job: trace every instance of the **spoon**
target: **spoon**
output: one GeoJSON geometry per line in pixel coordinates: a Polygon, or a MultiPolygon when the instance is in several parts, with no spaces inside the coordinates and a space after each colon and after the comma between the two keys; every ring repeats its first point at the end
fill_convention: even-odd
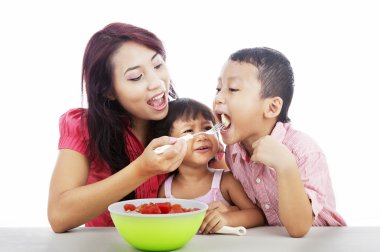
{"type": "Polygon", "coordinates": [[[247,232],[245,227],[241,226],[235,227],[227,226],[223,226],[223,227],[216,232],[216,233],[221,234],[231,234],[240,236],[245,235],[246,235],[247,232]]]}

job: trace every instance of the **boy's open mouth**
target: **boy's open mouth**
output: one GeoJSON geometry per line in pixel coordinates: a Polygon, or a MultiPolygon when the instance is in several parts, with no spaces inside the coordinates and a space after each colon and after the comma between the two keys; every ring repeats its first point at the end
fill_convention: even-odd
{"type": "Polygon", "coordinates": [[[231,124],[231,122],[229,118],[226,114],[221,114],[221,121],[223,125],[223,128],[224,130],[228,129],[228,128],[231,124]]]}

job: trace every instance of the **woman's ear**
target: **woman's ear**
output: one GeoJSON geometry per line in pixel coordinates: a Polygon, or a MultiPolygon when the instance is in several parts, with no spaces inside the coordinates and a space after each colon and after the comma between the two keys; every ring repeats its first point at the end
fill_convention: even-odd
{"type": "Polygon", "coordinates": [[[116,99],[115,94],[114,96],[113,91],[112,91],[108,92],[108,93],[106,97],[107,99],[111,101],[115,101],[116,99]]]}
{"type": "Polygon", "coordinates": [[[283,99],[277,96],[275,97],[267,98],[266,101],[266,108],[264,114],[266,118],[274,118],[278,117],[281,111],[283,104],[283,99]]]}

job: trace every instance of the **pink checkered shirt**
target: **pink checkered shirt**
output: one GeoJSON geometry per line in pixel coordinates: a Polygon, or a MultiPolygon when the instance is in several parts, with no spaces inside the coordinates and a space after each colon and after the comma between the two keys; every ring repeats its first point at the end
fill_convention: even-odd
{"type": "MultiPolygon", "coordinates": [[[[290,149],[296,159],[301,177],[305,190],[311,202],[313,211],[315,218],[313,222],[313,226],[344,226],[346,224],[342,217],[336,212],[335,205],[335,198],[325,156],[317,144],[308,136],[292,128],[291,124],[278,122],[272,132],[271,135],[290,149]]],[[[262,164],[251,161],[250,157],[240,143],[237,143],[226,147],[226,161],[233,174],[241,183],[250,199],[262,209],[270,226],[278,225],[282,226],[279,216],[278,201],[277,180],[275,170],[262,164]]]]}

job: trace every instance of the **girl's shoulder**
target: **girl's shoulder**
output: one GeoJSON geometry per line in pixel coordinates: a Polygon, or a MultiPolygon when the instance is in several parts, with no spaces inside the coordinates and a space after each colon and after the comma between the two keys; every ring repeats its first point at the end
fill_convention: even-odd
{"type": "Polygon", "coordinates": [[[236,180],[231,171],[229,171],[223,170],[222,180],[226,180],[227,181],[232,180],[236,180]]]}
{"type": "Polygon", "coordinates": [[[227,190],[235,188],[235,187],[240,185],[240,182],[234,177],[232,172],[230,171],[224,171],[220,182],[221,189],[227,190]]]}

